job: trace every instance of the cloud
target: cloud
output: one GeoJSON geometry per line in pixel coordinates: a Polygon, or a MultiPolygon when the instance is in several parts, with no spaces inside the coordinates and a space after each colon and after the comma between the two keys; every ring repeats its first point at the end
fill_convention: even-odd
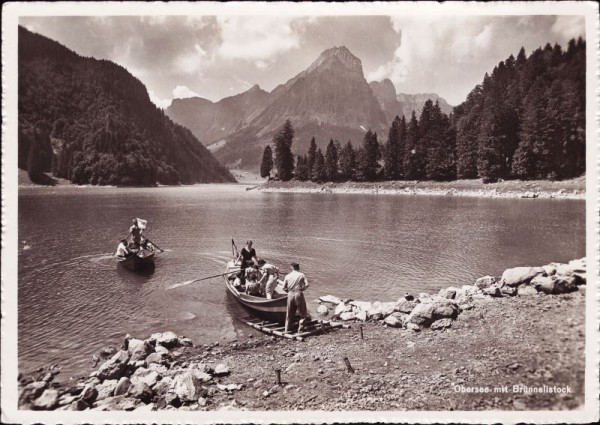
{"type": "Polygon", "coordinates": [[[554,24],[552,25],[551,30],[554,33],[562,36],[567,39],[576,38],[584,35],[585,29],[585,18],[582,16],[557,16],[554,24]]]}
{"type": "Polygon", "coordinates": [[[179,99],[194,97],[200,97],[200,95],[190,89],[186,86],[179,85],[173,90],[173,94],[174,98],[181,98],[179,99]]]}
{"type": "Polygon", "coordinates": [[[224,59],[234,59],[259,60],[263,61],[271,59],[278,54],[299,47],[300,32],[293,22],[299,18],[281,16],[217,16],[222,42],[218,48],[218,54],[224,59]]]}
{"type": "Polygon", "coordinates": [[[152,90],[148,90],[148,93],[151,101],[158,107],[162,109],[165,109],[170,106],[172,99],[165,98],[161,98],[155,94],[152,90]]]}
{"type": "Polygon", "coordinates": [[[175,66],[181,71],[187,74],[193,74],[198,73],[207,62],[209,61],[207,52],[198,44],[194,44],[193,49],[187,51],[176,58],[175,62],[175,66]]]}

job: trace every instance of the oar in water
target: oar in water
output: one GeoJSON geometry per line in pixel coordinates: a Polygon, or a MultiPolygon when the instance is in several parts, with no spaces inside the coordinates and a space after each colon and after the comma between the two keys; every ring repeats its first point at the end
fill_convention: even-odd
{"type": "Polygon", "coordinates": [[[161,248],[156,244],[148,238],[146,238],[146,241],[149,242],[158,249],[159,249],[160,252],[163,252],[166,251],[161,248]]]}
{"type": "Polygon", "coordinates": [[[222,276],[225,276],[233,274],[238,272],[241,269],[237,269],[232,271],[215,275],[196,279],[183,282],[172,285],[165,289],[168,290],[173,289],[182,286],[188,285],[193,283],[210,279],[222,276]]]}

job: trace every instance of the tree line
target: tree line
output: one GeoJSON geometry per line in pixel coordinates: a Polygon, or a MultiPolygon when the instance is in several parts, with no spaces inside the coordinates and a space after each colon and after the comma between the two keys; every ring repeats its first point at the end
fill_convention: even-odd
{"type": "Polygon", "coordinates": [[[426,180],[444,181],[479,178],[486,182],[494,182],[500,179],[565,179],[582,175],[585,171],[585,41],[580,38],[569,41],[566,52],[557,44],[537,49],[527,58],[523,47],[515,58],[511,55],[495,67],[491,74],[485,74],[483,81],[470,92],[465,102],[455,107],[450,115],[443,114],[438,103],[427,100],[418,119],[414,110],[409,118],[396,116],[389,129],[386,143],[381,143],[376,132],[367,131],[360,145],[356,149],[350,140],[344,146],[337,140],[330,140],[323,152],[312,138],[308,152],[294,157],[292,153],[294,131],[289,119],[273,137],[274,153],[269,145],[265,146],[260,172],[262,177],[268,177],[275,168],[279,179],[323,182],[327,181],[426,180]]]}

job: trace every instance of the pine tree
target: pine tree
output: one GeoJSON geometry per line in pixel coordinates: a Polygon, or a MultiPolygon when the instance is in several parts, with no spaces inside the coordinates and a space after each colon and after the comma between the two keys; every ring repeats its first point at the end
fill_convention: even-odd
{"type": "Polygon", "coordinates": [[[350,180],[355,178],[356,163],[356,154],[352,144],[349,140],[346,145],[341,149],[339,162],[340,168],[340,174],[342,179],[346,180],[350,180]]]}
{"type": "Polygon", "coordinates": [[[417,157],[418,153],[417,150],[417,146],[419,138],[419,123],[416,116],[416,112],[413,110],[411,115],[411,119],[408,125],[406,142],[405,146],[403,167],[405,180],[415,180],[419,178],[418,171],[418,167],[419,161],[417,157]]]}
{"type": "Polygon", "coordinates": [[[378,161],[381,156],[377,135],[369,129],[365,135],[363,141],[362,151],[359,160],[359,165],[361,178],[366,181],[375,181],[378,175],[379,167],[378,161]]]}
{"type": "Polygon", "coordinates": [[[310,142],[309,150],[308,151],[307,162],[308,172],[311,177],[314,165],[315,157],[317,149],[316,142],[314,136],[313,136],[310,142]]]}
{"type": "Polygon", "coordinates": [[[338,152],[333,140],[331,139],[327,146],[326,150],[325,159],[326,177],[328,181],[337,181],[338,177],[338,152]]]}
{"type": "Polygon", "coordinates": [[[272,151],[270,145],[267,145],[264,150],[260,170],[260,174],[262,178],[270,178],[270,174],[273,167],[273,158],[272,151]]]}
{"type": "Polygon", "coordinates": [[[308,166],[307,159],[305,156],[299,155],[297,157],[295,172],[295,177],[296,179],[301,181],[305,181],[309,179],[308,166]]]}
{"type": "MultiPolygon", "coordinates": [[[[388,141],[384,148],[383,158],[384,160],[384,175],[387,180],[397,180],[401,178],[402,174],[402,162],[403,158],[402,139],[401,131],[402,123],[401,119],[397,116],[396,116],[390,127],[388,135],[388,141]]],[[[406,125],[405,120],[403,125],[406,125]]]]}
{"type": "Polygon", "coordinates": [[[327,177],[327,172],[325,163],[325,159],[320,148],[318,148],[315,154],[315,158],[312,171],[311,180],[315,182],[322,182],[326,181],[327,177]]]}
{"type": "Polygon", "coordinates": [[[287,181],[292,178],[294,169],[294,158],[291,151],[294,135],[294,131],[289,119],[288,119],[274,137],[273,142],[275,146],[275,165],[278,171],[279,178],[283,181],[287,181]]]}

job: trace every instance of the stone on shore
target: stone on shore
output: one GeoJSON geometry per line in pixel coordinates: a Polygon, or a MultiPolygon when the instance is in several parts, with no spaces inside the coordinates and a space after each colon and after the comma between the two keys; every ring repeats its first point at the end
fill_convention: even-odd
{"type": "Polygon", "coordinates": [[[501,289],[497,286],[496,285],[492,285],[492,286],[487,287],[482,290],[483,294],[488,295],[494,297],[501,297],[502,295],[501,289]]]}
{"type": "Polygon", "coordinates": [[[85,401],[90,404],[94,402],[98,396],[98,392],[94,384],[87,384],[84,388],[81,394],[81,399],[85,401]]]}
{"type": "Polygon", "coordinates": [[[397,328],[403,327],[404,320],[407,315],[406,315],[402,313],[396,312],[384,318],[384,323],[388,326],[392,327],[397,328]]]}
{"type": "Polygon", "coordinates": [[[59,392],[53,389],[46,389],[41,395],[32,402],[33,409],[40,410],[52,410],[58,406],[59,392]]]}
{"type": "Polygon", "coordinates": [[[452,299],[456,298],[457,288],[453,287],[447,287],[449,288],[444,288],[439,291],[438,296],[442,298],[448,299],[452,299]]]}
{"type": "Polygon", "coordinates": [[[201,382],[192,372],[187,371],[175,377],[175,393],[182,402],[192,402],[196,401],[201,397],[205,397],[207,394],[207,390],[201,386],[201,382]]]}
{"type": "Polygon", "coordinates": [[[345,321],[354,320],[356,317],[355,313],[351,311],[345,311],[347,312],[343,312],[339,315],[340,319],[340,320],[345,321]]]}
{"type": "Polygon", "coordinates": [[[151,390],[150,386],[143,382],[137,382],[132,385],[129,389],[127,394],[131,397],[138,399],[145,403],[149,403],[152,399],[153,395],[153,391],[151,390]]]}
{"type": "Polygon", "coordinates": [[[516,287],[524,284],[528,284],[535,276],[540,275],[546,273],[542,267],[516,267],[509,269],[505,270],[502,276],[501,282],[509,286],[516,287]]]}
{"type": "Polygon", "coordinates": [[[517,295],[522,296],[530,296],[537,295],[537,291],[533,286],[527,285],[522,285],[518,287],[517,295]]]}
{"type": "Polygon", "coordinates": [[[178,344],[181,346],[187,346],[192,347],[193,345],[193,343],[191,339],[186,337],[179,337],[178,340],[178,344]]]}
{"type": "Polygon", "coordinates": [[[336,305],[340,303],[342,301],[339,298],[331,295],[327,295],[319,297],[319,299],[321,302],[334,304],[336,305]]]}
{"type": "Polygon", "coordinates": [[[106,411],[121,410],[130,411],[136,408],[141,402],[137,399],[128,397],[125,395],[118,395],[96,402],[95,406],[92,410],[106,411]]]}
{"type": "Polygon", "coordinates": [[[131,355],[130,362],[135,362],[145,360],[147,356],[155,351],[153,346],[147,341],[135,340],[131,339],[129,343],[129,350],[128,350],[131,355]],[[133,340],[137,342],[132,345],[133,340]]]}
{"type": "Polygon", "coordinates": [[[168,331],[163,333],[155,333],[151,335],[150,339],[155,340],[157,345],[160,345],[167,348],[173,348],[178,346],[179,340],[177,336],[174,332],[168,331]]]}
{"type": "Polygon", "coordinates": [[[146,357],[145,361],[148,366],[152,364],[160,364],[164,362],[166,357],[166,354],[161,352],[162,353],[154,352],[156,353],[152,353],[146,357]]]}
{"type": "Polygon", "coordinates": [[[48,386],[48,383],[45,381],[37,381],[29,384],[25,386],[21,394],[19,404],[32,401],[40,396],[48,386]]]}
{"type": "Polygon", "coordinates": [[[405,299],[405,297],[401,297],[398,301],[396,305],[396,311],[403,313],[408,314],[412,311],[417,304],[415,301],[410,301],[405,299]]]}
{"type": "Polygon", "coordinates": [[[128,351],[122,350],[118,352],[112,357],[99,367],[98,373],[98,377],[100,380],[113,379],[117,379],[121,377],[127,369],[127,365],[130,358],[128,351]]]}
{"type": "Polygon", "coordinates": [[[98,385],[97,384],[96,389],[98,393],[96,400],[101,400],[114,395],[114,391],[118,383],[118,380],[106,380],[98,385]]]}
{"type": "Polygon", "coordinates": [[[488,288],[498,281],[497,277],[487,275],[489,276],[484,276],[477,279],[474,285],[477,289],[483,289],[488,288]]]}
{"type": "Polygon", "coordinates": [[[328,316],[329,312],[329,309],[324,305],[319,305],[319,306],[317,309],[317,314],[322,317],[324,317],[328,316]]]}
{"type": "Polygon", "coordinates": [[[142,383],[146,384],[150,387],[154,385],[158,381],[159,375],[156,371],[150,370],[146,368],[138,368],[130,378],[131,383],[134,385],[142,383]]]}
{"type": "Polygon", "coordinates": [[[444,319],[440,319],[433,322],[431,326],[432,331],[433,330],[440,330],[448,328],[452,326],[453,319],[445,318],[444,319]]]}
{"type": "Polygon", "coordinates": [[[217,376],[223,376],[231,374],[229,369],[226,365],[222,364],[218,364],[215,368],[214,371],[214,375],[217,376]]]}
{"type": "Polygon", "coordinates": [[[418,304],[409,315],[406,320],[407,323],[412,323],[421,326],[429,326],[433,321],[444,318],[455,318],[458,314],[458,308],[456,304],[449,300],[443,301],[438,300],[430,302],[418,304]]]}
{"type": "Polygon", "coordinates": [[[123,395],[127,393],[131,385],[131,383],[130,379],[126,377],[122,377],[118,382],[114,390],[114,396],[119,396],[123,395]]]}
{"type": "Polygon", "coordinates": [[[345,302],[341,302],[335,306],[334,315],[339,316],[343,313],[346,312],[351,312],[352,310],[352,305],[344,303],[345,302]]]}
{"type": "Polygon", "coordinates": [[[537,276],[531,281],[531,285],[538,291],[547,294],[559,294],[577,291],[576,278],[573,276],[561,276],[555,275],[553,276],[537,276]]]}

